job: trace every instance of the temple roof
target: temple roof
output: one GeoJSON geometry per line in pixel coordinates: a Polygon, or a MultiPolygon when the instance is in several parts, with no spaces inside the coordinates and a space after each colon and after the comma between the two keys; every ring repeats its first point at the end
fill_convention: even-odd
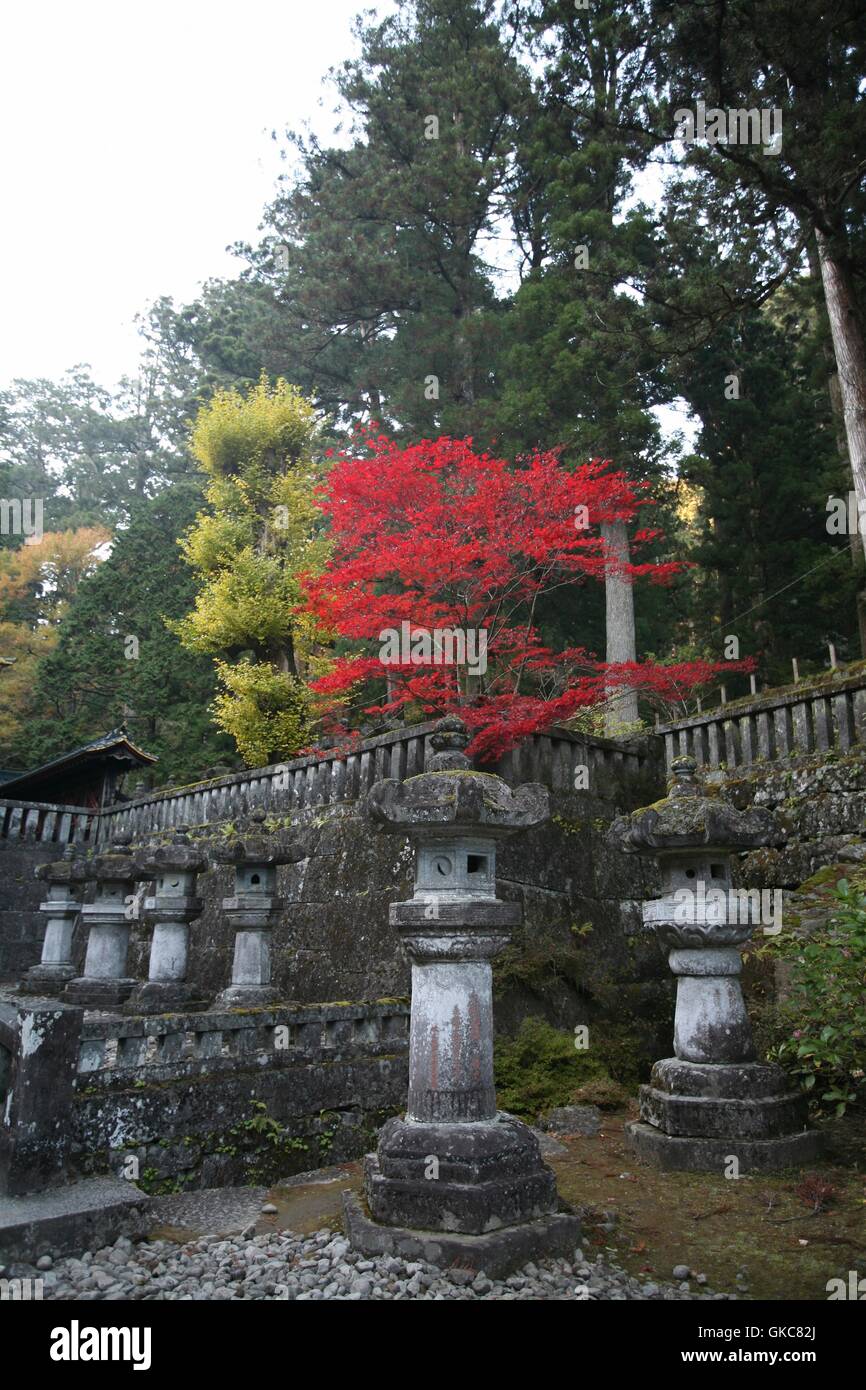
{"type": "Polygon", "coordinates": [[[159,758],[145,752],[132,743],[123,725],[90,742],[40,766],[25,772],[14,772],[0,782],[4,797],[10,793],[19,798],[24,792],[29,793],[43,783],[52,781],[57,777],[93,764],[111,760],[133,766],[154,764],[159,758]]]}

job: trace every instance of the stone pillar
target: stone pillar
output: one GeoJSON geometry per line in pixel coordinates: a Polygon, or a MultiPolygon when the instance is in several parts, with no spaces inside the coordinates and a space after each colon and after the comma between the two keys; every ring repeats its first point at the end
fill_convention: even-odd
{"type": "Polygon", "coordinates": [[[134,990],[127,1003],[128,1012],[157,1013],[193,1007],[197,1002],[186,979],[187,974],[190,922],[202,912],[202,900],[195,895],[197,875],[207,867],[205,855],[191,847],[187,836],[177,834],[171,844],[143,851],[136,856],[137,871],[142,878],[155,881],[155,893],[143,900],[144,917],[154,924],[150,950],[148,980],[134,990]]]}
{"type": "Polygon", "coordinates": [[[474,771],[464,751],[470,737],[460,719],[450,717],[436,725],[427,772],[402,783],[392,778],[375,784],[368,799],[369,814],[387,830],[410,836],[416,848],[414,894],[410,901],[391,905],[391,918],[413,963],[408,1102],[406,1117],[385,1123],[377,1148],[365,1161],[366,1195],[371,1221],[354,1198],[346,1198],[346,1226],[356,1249],[414,1251],[439,1263],[459,1260],[493,1274],[535,1257],[572,1250],[579,1237],[579,1221],[561,1210],[552,1171],[543,1163],[535,1134],[522,1122],[497,1112],[493,1075],[492,958],[505,947],[522,918],[519,905],[496,899],[496,844],[504,837],[542,823],[548,816],[547,789],[531,784],[512,791],[500,777],[474,771]]]}
{"type": "Polygon", "coordinates": [[[17,1195],[28,1193],[65,1181],[73,1128],[73,1090],[78,1062],[82,1010],[57,1001],[34,1000],[26,1004],[0,999],[0,1097],[0,1194],[17,1195]]]}
{"type": "Polygon", "coordinates": [[[773,819],[763,810],[738,811],[721,797],[704,797],[693,757],[683,756],[672,761],[673,787],[668,799],[615,823],[610,832],[611,843],[624,851],[656,857],[662,873],[662,896],[644,905],[644,922],[657,932],[677,981],[673,1057],[655,1063],[649,1085],[640,1088],[640,1121],[627,1127],[638,1155],[665,1168],[726,1171],[734,1158],[740,1171],[768,1171],[812,1161],[819,1149],[818,1135],[806,1128],[806,1100],[790,1090],[783,1069],[757,1060],[740,981],[742,950],[760,919],[760,897],[732,887],[731,855],[774,841],[773,819]]]}
{"type": "Polygon", "coordinates": [[[72,939],[75,920],[82,907],[80,893],[85,878],[83,862],[75,858],[75,847],[68,845],[61,860],[36,867],[36,877],[48,883],[46,899],[40,905],[39,909],[47,918],[40,963],[30,968],[20,986],[22,993],[48,996],[60,993],[75,974],[72,958],[72,939]]]}
{"type": "Polygon", "coordinates": [[[134,892],[138,871],[130,847],[131,836],[127,833],[114,836],[108,852],[84,863],[85,878],[96,882],[95,900],[82,906],[82,917],[88,933],[84,975],[70,981],[64,993],[66,1000],[90,1009],[108,1009],[120,1006],[128,997],[137,982],[126,974],[131,918],[127,905],[127,897],[134,892]]]}
{"type": "Polygon", "coordinates": [[[271,933],[277,919],[279,902],[276,896],[276,870],[280,864],[299,861],[306,856],[297,842],[264,835],[260,828],[266,813],[260,809],[251,813],[250,820],[257,829],[242,839],[233,839],[213,853],[212,858],[216,864],[230,865],[234,871],[234,893],[222,899],[223,912],[236,932],[231,983],[216,999],[214,1008],[264,1006],[277,1001],[279,995],[271,983],[271,933]]]}

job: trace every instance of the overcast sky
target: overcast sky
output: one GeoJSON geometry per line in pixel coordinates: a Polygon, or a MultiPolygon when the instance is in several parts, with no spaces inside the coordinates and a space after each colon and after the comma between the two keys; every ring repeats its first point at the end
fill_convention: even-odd
{"type": "MultiPolygon", "coordinates": [[[[135,369],[139,353],[133,317],[161,294],[189,301],[205,278],[235,274],[239,263],[224,250],[237,239],[254,239],[263,207],[272,195],[281,166],[270,132],[309,121],[328,131],[332,95],[320,82],[329,67],[355,51],[350,25],[364,0],[241,0],[150,0],[145,6],[124,0],[44,0],[5,8],[0,26],[4,59],[0,84],[3,214],[0,224],[2,307],[0,385],[15,377],[56,376],[76,362],[90,362],[96,378],[108,386],[135,369]]],[[[388,0],[379,0],[380,15],[393,8],[388,0]]]]}
{"type": "MultiPolygon", "coordinates": [[[[76,363],[89,363],[97,380],[108,387],[136,369],[140,347],[133,318],[161,294],[187,303],[206,278],[236,274],[240,264],[225,248],[237,240],[255,240],[260,217],[285,166],[269,133],[309,122],[324,135],[332,129],[333,92],[321,82],[330,67],[356,51],[351,22],[359,11],[373,8],[362,0],[247,0],[152,0],[145,6],[124,0],[44,0],[39,4],[6,8],[0,23],[4,60],[0,92],[0,156],[4,214],[0,221],[0,275],[2,279],[1,387],[15,377],[56,377],[76,363]]],[[[685,425],[681,412],[661,411],[665,431],[685,425]]],[[[376,11],[383,16],[394,8],[392,0],[377,0],[376,11]]]]}

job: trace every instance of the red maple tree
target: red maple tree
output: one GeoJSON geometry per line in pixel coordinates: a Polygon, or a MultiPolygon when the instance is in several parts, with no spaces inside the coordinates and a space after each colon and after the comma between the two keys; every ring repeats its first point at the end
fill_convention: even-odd
{"type": "MultiPolygon", "coordinates": [[[[362,714],[394,714],[407,709],[417,718],[457,711],[474,731],[472,750],[482,761],[491,761],[526,736],[561,723],[610,696],[611,687],[627,686],[672,702],[710,680],[719,667],[709,662],[608,665],[580,646],[554,651],[544,642],[536,620],[539,598],[564,586],[604,578],[614,562],[598,532],[602,522],[633,521],[651,502],[643,485],[632,483],[607,460],[594,460],[570,471],[554,451],[538,452],[514,464],[473,449],[472,439],[441,438],[406,446],[368,429],[337,459],[318,498],[330,526],[333,553],[322,575],[304,577],[307,608],[323,626],[359,647],[336,657],[329,673],[312,683],[331,728],[351,728],[362,714]],[[467,648],[466,660],[458,661],[460,633],[467,648]]],[[[665,584],[684,567],[678,563],[631,563],[617,567],[629,579],[665,584]]],[[[632,539],[633,555],[659,532],[638,528],[632,539]]]]}

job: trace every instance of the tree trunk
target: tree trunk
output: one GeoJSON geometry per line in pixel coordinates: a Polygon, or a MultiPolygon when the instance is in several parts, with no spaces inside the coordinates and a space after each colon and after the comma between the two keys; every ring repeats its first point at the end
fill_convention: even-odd
{"type": "MultiPolygon", "coordinates": [[[[866,518],[866,346],[855,300],[846,270],[834,252],[829,239],[816,227],[816,235],[826,302],[837,366],[846,438],[858,508],[866,518]]],[[[861,544],[866,554],[866,527],[860,527],[861,544]]]]}
{"type": "MultiPolygon", "coordinates": [[[[636,660],[635,621],[633,586],[629,578],[617,572],[621,564],[628,564],[630,559],[629,543],[626,522],[619,521],[601,524],[601,535],[613,558],[605,579],[606,621],[606,659],[608,663],[632,662],[636,660]]],[[[635,691],[611,685],[606,692],[609,703],[605,706],[605,734],[613,737],[619,726],[638,721],[638,697],[635,691]]]]}
{"type": "MultiPolygon", "coordinates": [[[[837,364],[832,342],[822,333],[822,351],[827,362],[828,390],[837,452],[842,466],[846,490],[850,481],[851,467],[846,437],[843,405],[837,364]]],[[[852,566],[857,580],[856,613],[861,657],[866,657],[866,558],[857,532],[852,531],[848,537],[852,566]]],[[[817,281],[823,279],[816,241],[811,240],[806,244],[811,276],[817,281]]],[[[826,314],[826,299],[824,306],[826,314]]]]}

